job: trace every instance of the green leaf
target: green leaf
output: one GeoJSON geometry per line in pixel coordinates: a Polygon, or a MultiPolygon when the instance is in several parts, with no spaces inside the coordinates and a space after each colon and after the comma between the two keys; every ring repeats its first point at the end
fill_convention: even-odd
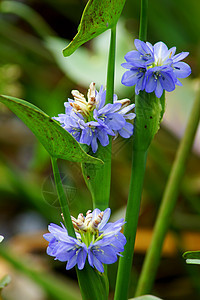
{"type": "Polygon", "coordinates": [[[54,157],[77,162],[81,162],[99,164],[104,164],[101,160],[93,157],[89,155],[84,151],[76,140],[64,129],[54,120],[50,118],[47,114],[35,106],[23,100],[12,97],[6,96],[0,96],[0,101],[4,104],[11,110],[25,123],[38,139],[52,157],[54,157]]]}
{"type": "Polygon", "coordinates": [[[155,296],[149,295],[145,295],[143,296],[142,296],[134,298],[128,299],[131,300],[162,300],[162,299],[155,296]]]}
{"type": "Polygon", "coordinates": [[[63,56],[68,56],[72,54],[79,46],[86,42],[90,40],[107,30],[113,27],[117,22],[121,14],[123,7],[125,3],[125,0],[89,0],[85,8],[78,28],[78,32],[72,41],[63,51],[63,56]]]}
{"type": "Polygon", "coordinates": [[[93,155],[96,157],[104,161],[104,165],[98,165],[82,163],[82,173],[89,190],[90,190],[92,196],[93,204],[93,208],[99,208],[100,210],[104,210],[109,206],[110,190],[110,179],[111,159],[111,140],[109,144],[109,145],[105,147],[99,144],[98,151],[93,155]]]}
{"type": "Polygon", "coordinates": [[[155,135],[159,129],[161,120],[164,113],[164,99],[157,98],[154,93],[147,93],[143,91],[136,96],[135,110],[136,114],[136,118],[134,124],[135,129],[134,134],[134,148],[140,151],[146,151],[155,135]]]}
{"type": "Polygon", "coordinates": [[[0,293],[2,289],[8,285],[11,281],[11,277],[8,275],[4,276],[0,281],[0,293]]]}
{"type": "Polygon", "coordinates": [[[95,269],[90,266],[89,265],[87,261],[86,262],[85,266],[83,270],[78,270],[77,274],[78,278],[79,286],[81,290],[82,299],[85,300],[94,300],[92,299],[99,300],[103,300],[108,299],[109,288],[109,284],[108,279],[106,273],[106,266],[104,266],[105,271],[102,273],[99,272],[95,269]]]}
{"type": "Polygon", "coordinates": [[[200,264],[200,251],[188,251],[183,254],[183,258],[187,259],[186,260],[186,263],[191,264],[200,264]]]}

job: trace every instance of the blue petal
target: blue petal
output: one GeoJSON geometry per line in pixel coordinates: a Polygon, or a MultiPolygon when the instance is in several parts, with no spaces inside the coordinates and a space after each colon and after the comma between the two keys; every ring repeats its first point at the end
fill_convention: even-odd
{"type": "Polygon", "coordinates": [[[99,130],[98,131],[97,136],[102,146],[104,146],[104,147],[108,145],[109,143],[109,139],[107,134],[106,131],[105,131],[101,129],[99,130]]]}
{"type": "Polygon", "coordinates": [[[103,108],[98,111],[99,115],[102,114],[104,114],[113,113],[117,111],[121,108],[122,104],[120,103],[112,103],[114,104],[108,103],[110,104],[105,105],[103,108]]]}
{"type": "Polygon", "coordinates": [[[151,50],[146,43],[138,39],[135,39],[134,42],[136,49],[141,53],[145,55],[145,54],[149,54],[153,55],[152,54],[151,50]]]}
{"type": "Polygon", "coordinates": [[[131,63],[122,63],[121,66],[126,69],[130,69],[135,66],[131,63]]]}
{"type": "Polygon", "coordinates": [[[176,77],[180,78],[184,78],[188,77],[191,73],[191,69],[189,65],[183,62],[176,62],[178,63],[173,64],[173,71],[176,77]]]}
{"type": "Polygon", "coordinates": [[[108,245],[108,246],[103,247],[99,249],[95,250],[95,246],[93,246],[93,252],[95,256],[101,263],[110,264],[111,264],[117,261],[117,257],[116,252],[113,247],[108,245]]]}
{"type": "Polygon", "coordinates": [[[163,59],[167,56],[168,52],[168,47],[162,42],[157,42],[154,46],[154,56],[156,61],[160,59],[159,58],[163,59]]]}
{"type": "Polygon", "coordinates": [[[106,94],[106,90],[103,91],[103,85],[102,85],[99,91],[99,93],[97,93],[96,99],[97,103],[96,107],[97,109],[101,109],[105,104],[106,94]]]}
{"type": "Polygon", "coordinates": [[[163,90],[162,86],[159,80],[157,80],[157,85],[155,91],[156,97],[159,98],[162,96],[163,90]]]}
{"type": "Polygon", "coordinates": [[[88,147],[91,143],[93,138],[93,134],[92,130],[88,127],[89,128],[86,128],[83,130],[82,131],[80,139],[80,143],[83,143],[88,145],[88,147]]]}
{"type": "Polygon", "coordinates": [[[189,55],[189,52],[182,52],[178,54],[176,54],[173,58],[172,56],[173,62],[174,63],[179,62],[179,61],[184,59],[185,58],[189,55]]]}
{"type": "Polygon", "coordinates": [[[106,225],[110,217],[111,211],[110,207],[109,209],[108,207],[104,212],[102,220],[98,228],[100,232],[101,231],[102,231],[104,226],[106,225]]]}
{"type": "Polygon", "coordinates": [[[122,78],[121,83],[126,86],[133,86],[137,83],[138,79],[138,70],[129,70],[131,71],[127,71],[123,74],[122,78]]]}
{"type": "Polygon", "coordinates": [[[97,138],[96,137],[94,133],[91,143],[91,145],[93,153],[97,153],[96,152],[98,148],[97,138]]]}
{"type": "Polygon", "coordinates": [[[75,254],[76,255],[73,255],[71,259],[67,262],[66,269],[67,270],[68,270],[74,267],[77,263],[77,257],[79,257],[75,254]]]}
{"type": "Polygon", "coordinates": [[[119,134],[124,138],[130,138],[130,137],[133,133],[133,128],[134,130],[133,124],[132,124],[128,122],[126,122],[126,124],[120,131],[119,129],[119,134]]]}
{"type": "Polygon", "coordinates": [[[99,272],[103,273],[104,271],[104,269],[102,264],[93,254],[93,263],[95,267],[99,272]]]}
{"type": "Polygon", "coordinates": [[[133,50],[129,52],[124,56],[126,57],[124,57],[126,61],[131,63],[135,61],[136,60],[140,60],[140,58],[141,54],[137,51],[135,50],[133,50]]]}
{"type": "Polygon", "coordinates": [[[84,268],[87,255],[87,253],[86,249],[83,248],[79,251],[78,256],[78,260],[77,258],[78,264],[78,269],[81,270],[84,268]]]}
{"type": "Polygon", "coordinates": [[[175,88],[175,82],[170,74],[171,73],[167,73],[161,72],[161,76],[159,78],[161,84],[163,89],[165,89],[166,91],[170,91],[169,92],[174,90],[175,88]]]}
{"type": "Polygon", "coordinates": [[[124,127],[124,126],[126,122],[124,118],[121,114],[117,113],[111,113],[110,115],[110,112],[107,116],[106,123],[107,126],[113,130],[118,130],[124,127]]]}
{"type": "Polygon", "coordinates": [[[152,92],[156,89],[157,81],[154,77],[153,74],[151,74],[147,77],[147,81],[145,86],[145,90],[147,93],[151,93],[152,92]]]}

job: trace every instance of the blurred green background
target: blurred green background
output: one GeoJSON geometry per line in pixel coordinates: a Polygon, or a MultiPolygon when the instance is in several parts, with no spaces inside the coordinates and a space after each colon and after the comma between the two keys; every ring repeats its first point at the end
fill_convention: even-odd
{"type": "MultiPolygon", "coordinates": [[[[49,222],[59,223],[61,219],[52,173],[49,156],[25,125],[11,112],[4,106],[0,104],[0,234],[5,236],[6,251],[0,250],[0,278],[7,274],[11,274],[12,280],[3,292],[3,300],[35,300],[80,299],[75,270],[65,272],[65,264],[55,261],[45,254],[46,244],[41,235],[46,232],[49,222]]],[[[77,89],[86,94],[90,82],[95,81],[97,88],[106,84],[107,57],[109,44],[109,31],[82,46],[71,56],[66,58],[62,57],[62,50],[76,34],[81,15],[87,1],[75,0],[25,0],[23,1],[0,1],[0,94],[5,94],[25,99],[39,107],[51,116],[64,112],[63,104],[70,95],[71,89],[77,89]]],[[[160,130],[150,148],[148,159],[134,260],[133,273],[130,289],[130,297],[134,295],[135,287],[150,240],[154,223],[166,182],[180,139],[183,134],[199,83],[200,59],[200,2],[195,0],[150,0],[149,5],[148,40],[152,43],[162,40],[170,47],[177,46],[177,52],[189,51],[190,55],[184,60],[192,67],[192,74],[189,79],[182,80],[184,87],[177,87],[175,91],[166,95],[166,113],[160,130]]],[[[170,232],[166,240],[154,288],[152,293],[166,300],[177,300],[200,299],[200,270],[198,266],[187,265],[181,255],[186,250],[200,250],[200,132],[198,131],[193,152],[190,156],[185,176],[182,183],[176,208],[172,217],[170,232]]],[[[124,55],[134,47],[133,40],[138,37],[140,2],[127,0],[117,27],[117,43],[115,91],[119,99],[130,98],[134,103],[134,88],[122,86],[120,82],[124,69],[120,66],[124,59],[124,55]]],[[[129,187],[132,140],[123,140],[118,138],[113,144],[112,182],[110,204],[113,220],[124,216],[129,187]]],[[[92,207],[91,197],[86,187],[78,164],[60,160],[59,164],[66,194],[72,215],[76,217],[79,212],[85,212],[92,207]]],[[[110,286],[110,299],[113,298],[117,264],[108,267],[110,286]]]]}

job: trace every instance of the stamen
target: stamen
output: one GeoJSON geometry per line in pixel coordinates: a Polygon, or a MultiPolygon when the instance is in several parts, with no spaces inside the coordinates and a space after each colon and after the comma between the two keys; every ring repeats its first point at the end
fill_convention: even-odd
{"type": "Polygon", "coordinates": [[[128,106],[130,104],[130,100],[128,99],[121,99],[123,100],[118,100],[114,103],[121,103],[122,104],[121,108],[124,107],[128,106]]]}

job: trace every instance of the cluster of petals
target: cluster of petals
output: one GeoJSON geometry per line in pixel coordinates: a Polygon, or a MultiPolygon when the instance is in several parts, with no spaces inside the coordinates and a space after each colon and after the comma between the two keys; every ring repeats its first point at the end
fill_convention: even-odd
{"type": "Polygon", "coordinates": [[[121,64],[124,68],[129,70],[124,73],[122,79],[122,83],[126,86],[135,86],[135,93],[139,94],[140,91],[144,90],[148,93],[155,92],[156,97],[160,98],[163,94],[163,90],[170,92],[174,90],[176,85],[182,85],[178,78],[184,78],[188,77],[191,73],[191,69],[189,65],[184,62],[181,62],[184,58],[188,56],[189,52],[183,52],[175,55],[176,47],[169,48],[162,42],[157,42],[154,46],[148,42],[144,42],[137,39],[134,42],[134,43],[137,50],[129,51],[125,56],[126,63],[121,64]]]}
{"type": "Polygon", "coordinates": [[[133,133],[133,124],[127,121],[135,118],[135,113],[128,113],[133,109],[135,105],[130,103],[130,99],[117,100],[117,95],[114,95],[113,102],[105,105],[106,95],[106,90],[104,90],[102,85],[99,92],[95,89],[95,83],[91,82],[87,95],[88,101],[85,98],[83,94],[76,90],[72,90],[72,94],[75,100],[70,99],[64,103],[65,107],[65,114],[59,114],[58,117],[54,117],[55,120],[59,121],[62,127],[66,130],[79,142],[91,146],[93,153],[97,152],[98,146],[98,140],[102,146],[107,146],[109,143],[109,136],[117,137],[118,134],[125,138],[129,138],[133,133]]]}
{"type": "Polygon", "coordinates": [[[77,265],[79,270],[83,269],[87,259],[91,267],[95,268],[103,274],[104,270],[103,264],[111,264],[117,261],[118,256],[122,256],[120,253],[124,251],[124,246],[126,243],[126,239],[120,231],[124,223],[123,218],[113,223],[108,223],[111,212],[109,207],[104,211],[96,209],[92,212],[88,211],[85,218],[83,214],[79,214],[77,219],[71,216],[76,235],[76,238],[69,236],[67,230],[61,222],[61,226],[51,223],[48,227],[49,233],[44,234],[44,238],[49,242],[47,249],[47,254],[62,262],[67,262],[66,269],[68,270],[77,265]]]}

